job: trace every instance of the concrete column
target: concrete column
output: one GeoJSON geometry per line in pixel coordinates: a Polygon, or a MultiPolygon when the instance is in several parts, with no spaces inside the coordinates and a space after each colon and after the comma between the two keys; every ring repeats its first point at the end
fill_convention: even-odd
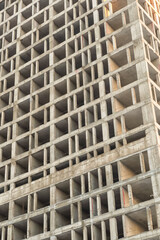
{"type": "Polygon", "coordinates": [[[117,240],[118,238],[117,222],[116,218],[112,218],[109,220],[110,226],[110,232],[111,240],[117,240]]]}
{"type": "Polygon", "coordinates": [[[106,230],[106,226],[104,221],[102,221],[101,224],[102,236],[102,240],[107,240],[106,230]]]}

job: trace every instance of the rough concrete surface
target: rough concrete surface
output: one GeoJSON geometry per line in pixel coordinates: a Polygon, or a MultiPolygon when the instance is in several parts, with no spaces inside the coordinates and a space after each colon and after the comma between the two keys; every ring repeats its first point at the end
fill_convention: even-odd
{"type": "Polygon", "coordinates": [[[0,240],[20,240],[24,239],[37,240],[115,240],[119,239],[138,240],[159,240],[160,232],[160,85],[160,0],[1,0],[0,5],[0,240]]]}

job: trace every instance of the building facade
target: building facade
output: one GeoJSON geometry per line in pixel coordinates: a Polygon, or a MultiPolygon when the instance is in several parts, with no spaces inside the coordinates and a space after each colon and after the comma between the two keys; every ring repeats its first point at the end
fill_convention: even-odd
{"type": "Polygon", "coordinates": [[[20,240],[24,239],[37,240],[115,240],[119,239],[138,240],[160,240],[160,230],[160,81],[160,0],[0,0],[0,7],[0,240],[20,240]]]}

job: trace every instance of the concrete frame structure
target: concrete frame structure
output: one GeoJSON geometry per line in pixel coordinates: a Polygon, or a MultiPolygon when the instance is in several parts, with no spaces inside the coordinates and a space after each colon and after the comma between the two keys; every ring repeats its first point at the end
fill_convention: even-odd
{"type": "Polygon", "coordinates": [[[0,240],[38,239],[49,240],[114,240],[120,239],[141,240],[160,240],[160,230],[160,104],[160,4],[158,0],[25,0],[0,0],[0,7],[0,156],[0,240]]]}

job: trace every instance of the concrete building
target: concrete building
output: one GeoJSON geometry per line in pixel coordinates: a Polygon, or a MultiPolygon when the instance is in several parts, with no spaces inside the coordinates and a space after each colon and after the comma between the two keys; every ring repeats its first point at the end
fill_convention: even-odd
{"type": "Polygon", "coordinates": [[[160,240],[160,230],[160,78],[160,0],[0,0],[0,7],[0,240],[20,240],[24,239],[37,240],[41,239],[48,240],[160,240]]]}

